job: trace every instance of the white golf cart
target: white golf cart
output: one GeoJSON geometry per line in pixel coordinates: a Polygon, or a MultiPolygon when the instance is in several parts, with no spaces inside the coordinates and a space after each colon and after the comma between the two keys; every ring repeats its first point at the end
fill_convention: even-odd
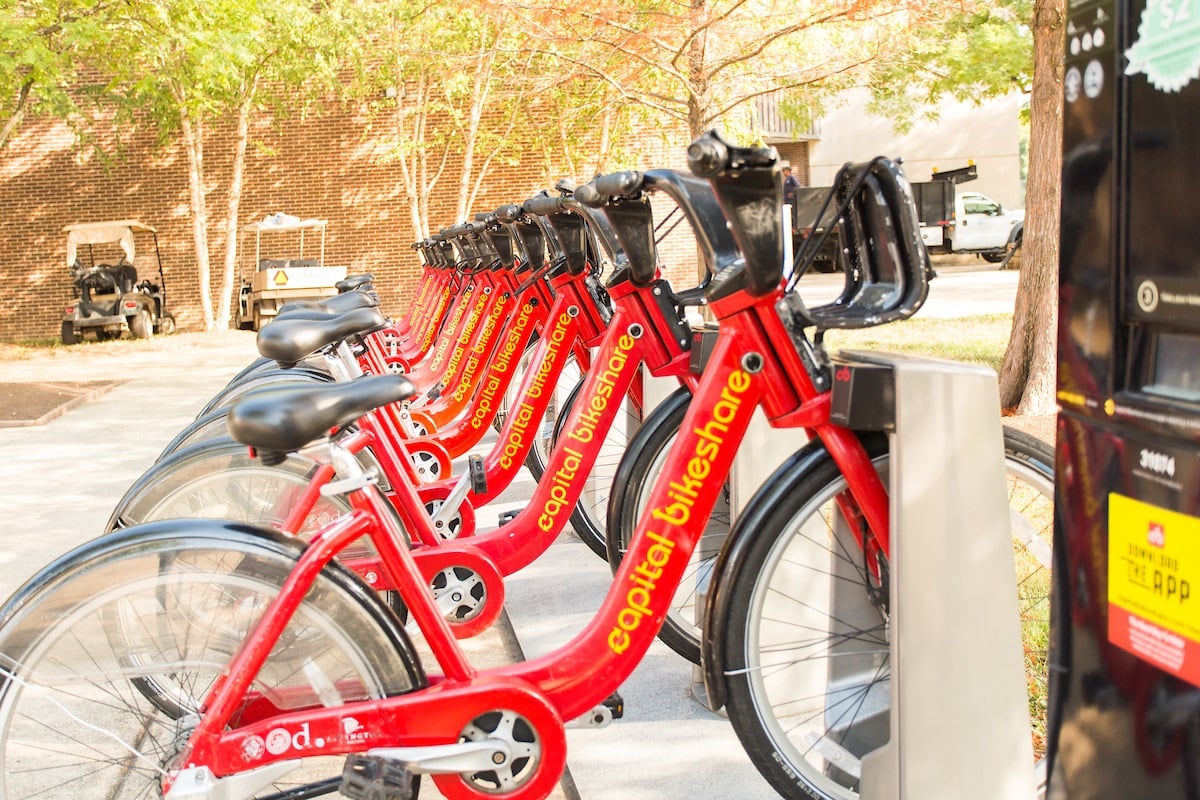
{"type": "Polygon", "coordinates": [[[156,333],[169,334],[175,331],[175,318],[166,311],[166,293],[161,260],[155,228],[133,220],[73,224],[62,228],[67,237],[66,260],[73,279],[73,298],[64,309],[61,331],[62,342],[68,345],[76,343],[89,334],[100,340],[118,338],[127,330],[133,338],[148,338],[156,333]],[[135,261],[135,240],[152,241],[159,282],[139,281],[135,261]]]}
{"type": "Polygon", "coordinates": [[[299,300],[321,300],[338,294],[336,283],[346,277],[346,267],[324,266],[326,220],[304,219],[282,213],[275,213],[258,222],[248,224],[241,229],[242,237],[239,247],[243,263],[250,253],[245,242],[247,236],[254,235],[253,259],[248,270],[242,269],[236,324],[239,328],[257,330],[272,320],[280,307],[289,302],[299,300]],[[293,252],[298,245],[298,256],[282,258],[265,257],[269,246],[293,252]],[[309,256],[305,253],[306,233],[319,238],[316,256],[311,255],[313,249],[309,241],[309,256]],[[271,241],[264,244],[264,233],[271,241]]]}

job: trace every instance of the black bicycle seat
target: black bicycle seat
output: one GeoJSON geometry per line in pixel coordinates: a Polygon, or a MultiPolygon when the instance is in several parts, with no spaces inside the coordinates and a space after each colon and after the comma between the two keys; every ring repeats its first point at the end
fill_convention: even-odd
{"type": "Polygon", "coordinates": [[[370,273],[360,273],[362,274],[349,275],[345,278],[335,283],[335,286],[341,294],[347,292],[372,284],[374,280],[374,275],[370,273]]]}
{"type": "Polygon", "coordinates": [[[299,311],[317,311],[336,315],[360,308],[378,307],[378,295],[371,291],[357,289],[350,291],[346,291],[322,300],[297,300],[289,302],[280,307],[275,319],[299,311]]]}
{"type": "Polygon", "coordinates": [[[261,355],[274,359],[284,368],[293,366],[305,358],[330,346],[353,337],[365,335],[387,327],[389,321],[375,308],[360,308],[346,313],[328,315],[318,311],[309,312],[301,311],[277,319],[266,325],[258,332],[257,346],[261,355]]]}
{"type": "Polygon", "coordinates": [[[371,410],[390,403],[403,401],[417,393],[413,384],[403,376],[388,375],[366,377],[342,383],[271,387],[248,392],[231,406],[227,416],[227,425],[232,438],[259,451],[269,461],[273,455],[295,452],[333,430],[353,422],[371,410]]]}

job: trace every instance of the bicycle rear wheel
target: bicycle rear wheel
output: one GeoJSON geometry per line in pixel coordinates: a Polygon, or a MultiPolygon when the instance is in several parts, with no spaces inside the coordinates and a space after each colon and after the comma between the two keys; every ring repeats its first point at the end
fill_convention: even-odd
{"type": "MultiPolygon", "coordinates": [[[[37,797],[156,797],[163,770],[171,767],[198,714],[199,704],[294,566],[300,545],[269,533],[212,521],[186,521],[127,530],[94,541],[57,561],[26,585],[0,612],[0,656],[5,678],[0,688],[0,796],[6,800],[37,797]]],[[[280,711],[342,704],[408,692],[426,685],[420,665],[398,621],[347,571],[335,566],[321,572],[252,686],[259,698],[252,711],[261,720],[264,700],[280,711]]],[[[332,781],[341,773],[342,758],[308,759],[264,793],[332,781]]],[[[252,708],[248,704],[234,720],[235,727],[252,708]]],[[[253,748],[246,750],[249,769],[255,757],[253,748]]]]}
{"type": "MultiPolygon", "coordinates": [[[[268,466],[252,457],[245,446],[225,438],[195,444],[154,465],[130,487],[117,505],[109,521],[108,530],[166,519],[204,517],[230,520],[281,529],[295,502],[307,489],[319,465],[294,453],[278,465],[268,466]]],[[[327,523],[349,511],[349,505],[342,496],[320,497],[296,533],[306,538],[327,523]]]]}
{"type": "Polygon", "coordinates": [[[223,406],[212,410],[194,420],[182,429],[164,448],[157,458],[155,463],[163,461],[175,453],[195,444],[229,436],[227,423],[228,407],[223,406]]]}
{"type": "Polygon", "coordinates": [[[324,384],[333,382],[333,377],[327,373],[303,368],[287,369],[275,368],[254,373],[239,383],[224,388],[211,398],[197,415],[197,419],[205,416],[213,410],[231,405],[246,393],[262,388],[288,386],[307,386],[324,384]]]}

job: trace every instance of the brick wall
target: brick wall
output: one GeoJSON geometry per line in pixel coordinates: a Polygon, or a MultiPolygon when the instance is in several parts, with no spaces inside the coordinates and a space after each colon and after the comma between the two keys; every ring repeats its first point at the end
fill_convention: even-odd
{"type": "MultiPolygon", "coordinates": [[[[57,338],[63,305],[71,298],[71,281],[65,262],[64,224],[133,218],[157,227],[170,305],[181,330],[198,330],[202,324],[189,202],[186,156],[180,146],[157,147],[151,132],[123,132],[120,158],[109,160],[77,150],[72,132],[61,122],[31,119],[20,130],[0,157],[0,270],[7,302],[0,304],[0,341],[57,338]]],[[[327,219],[325,263],[376,275],[385,312],[398,315],[408,310],[419,262],[409,246],[413,236],[398,165],[381,162],[361,118],[348,114],[285,121],[276,127],[265,120],[255,127],[247,164],[240,225],[279,211],[302,217],[327,219]]],[[[231,164],[229,131],[209,131],[204,167],[209,182],[210,256],[214,287],[219,283],[224,254],[226,191],[231,164]]],[[[475,208],[485,210],[526,198],[563,175],[547,175],[541,153],[492,168],[475,208]]],[[[659,130],[646,134],[636,149],[639,167],[683,167],[687,137],[683,131],[659,130]]],[[[661,244],[670,279],[681,289],[696,283],[696,255],[685,224],[661,244]]],[[[452,178],[434,199],[429,222],[434,229],[455,222],[452,178]]],[[[253,257],[253,240],[244,239],[238,260],[248,269],[253,257]]],[[[139,253],[139,277],[154,277],[143,260],[150,252],[145,246],[139,253]]],[[[111,152],[118,145],[112,136],[98,143],[111,152]]],[[[458,166],[450,163],[445,174],[458,177],[458,166]]],[[[808,160],[787,155],[797,167],[808,160]]]]}

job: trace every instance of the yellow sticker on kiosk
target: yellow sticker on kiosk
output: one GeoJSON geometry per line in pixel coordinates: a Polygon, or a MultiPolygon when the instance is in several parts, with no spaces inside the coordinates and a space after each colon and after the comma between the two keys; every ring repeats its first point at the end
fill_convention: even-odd
{"type": "Polygon", "coordinates": [[[1200,616],[1197,612],[1200,587],[1200,519],[1112,493],[1109,498],[1108,593],[1108,636],[1112,643],[1193,684],[1200,685],[1200,616]]]}

